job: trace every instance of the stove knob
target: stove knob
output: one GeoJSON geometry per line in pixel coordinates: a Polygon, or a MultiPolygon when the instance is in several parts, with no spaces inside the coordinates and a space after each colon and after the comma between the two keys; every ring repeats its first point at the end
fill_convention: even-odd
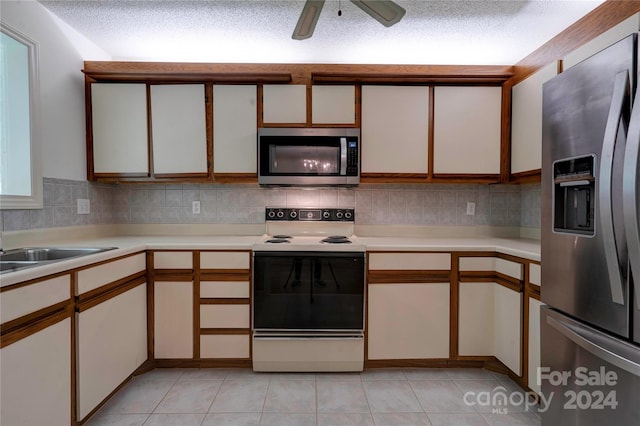
{"type": "Polygon", "coordinates": [[[331,211],[326,210],[324,211],[323,211],[322,215],[323,219],[327,220],[328,219],[329,219],[331,215],[330,212],[331,211]]]}
{"type": "Polygon", "coordinates": [[[353,215],[352,211],[348,210],[349,211],[346,211],[344,216],[346,220],[347,219],[352,219],[353,215]]]}
{"type": "Polygon", "coordinates": [[[280,219],[282,219],[284,216],[284,212],[281,210],[280,209],[277,213],[277,217],[280,219]]]}
{"type": "Polygon", "coordinates": [[[342,219],[344,215],[342,211],[337,211],[336,214],[336,218],[338,219],[342,219]]]}
{"type": "Polygon", "coordinates": [[[298,215],[298,214],[297,210],[291,210],[289,214],[290,218],[292,219],[296,219],[298,215]]]}
{"type": "Polygon", "coordinates": [[[276,212],[272,210],[269,210],[267,214],[268,218],[272,219],[275,218],[276,214],[276,212]]]}

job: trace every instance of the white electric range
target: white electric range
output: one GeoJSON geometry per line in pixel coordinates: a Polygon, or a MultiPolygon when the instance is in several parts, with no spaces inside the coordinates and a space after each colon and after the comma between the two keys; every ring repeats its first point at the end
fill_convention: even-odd
{"type": "Polygon", "coordinates": [[[252,292],[253,326],[253,370],[261,371],[362,371],[364,362],[364,304],[365,282],[365,245],[353,236],[354,220],[354,209],[294,208],[266,208],[267,234],[254,245],[254,275],[252,292]]]}

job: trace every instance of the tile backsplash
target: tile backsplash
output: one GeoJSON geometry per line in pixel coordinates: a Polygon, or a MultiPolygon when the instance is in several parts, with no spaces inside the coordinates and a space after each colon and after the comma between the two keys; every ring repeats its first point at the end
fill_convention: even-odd
{"type": "Polygon", "coordinates": [[[390,224],[444,226],[468,226],[483,225],[540,228],[540,185],[412,184],[363,184],[356,188],[262,188],[255,184],[114,185],[57,179],[44,178],[44,208],[37,210],[2,210],[2,230],[9,231],[78,225],[123,223],[132,224],[167,224],[186,223],[249,224],[264,223],[264,210],[266,206],[300,207],[347,207],[356,209],[356,223],[362,225],[381,225],[390,224]],[[77,202],[79,198],[90,199],[90,214],[77,214],[77,202]],[[192,214],[192,201],[200,201],[200,214],[192,214]],[[475,203],[475,215],[467,215],[468,202],[475,203]]]}

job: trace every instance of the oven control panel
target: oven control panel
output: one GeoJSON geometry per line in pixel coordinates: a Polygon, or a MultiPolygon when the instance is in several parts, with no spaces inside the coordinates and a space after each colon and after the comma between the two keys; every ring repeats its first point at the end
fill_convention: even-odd
{"type": "Polygon", "coordinates": [[[265,217],[267,221],[314,221],[337,222],[354,222],[355,216],[354,209],[344,208],[287,208],[267,207],[265,217]]]}

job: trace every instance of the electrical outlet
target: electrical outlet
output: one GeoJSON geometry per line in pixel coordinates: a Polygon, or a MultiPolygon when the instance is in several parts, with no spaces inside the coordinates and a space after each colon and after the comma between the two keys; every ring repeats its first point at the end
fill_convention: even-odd
{"type": "Polygon", "coordinates": [[[200,201],[192,201],[192,214],[200,214],[200,201]]]}
{"type": "Polygon", "coordinates": [[[90,212],[90,200],[88,199],[77,199],[77,214],[89,214],[90,212]]]}
{"type": "Polygon", "coordinates": [[[475,215],[475,203],[473,202],[467,202],[467,209],[466,214],[469,215],[475,215]]]}

